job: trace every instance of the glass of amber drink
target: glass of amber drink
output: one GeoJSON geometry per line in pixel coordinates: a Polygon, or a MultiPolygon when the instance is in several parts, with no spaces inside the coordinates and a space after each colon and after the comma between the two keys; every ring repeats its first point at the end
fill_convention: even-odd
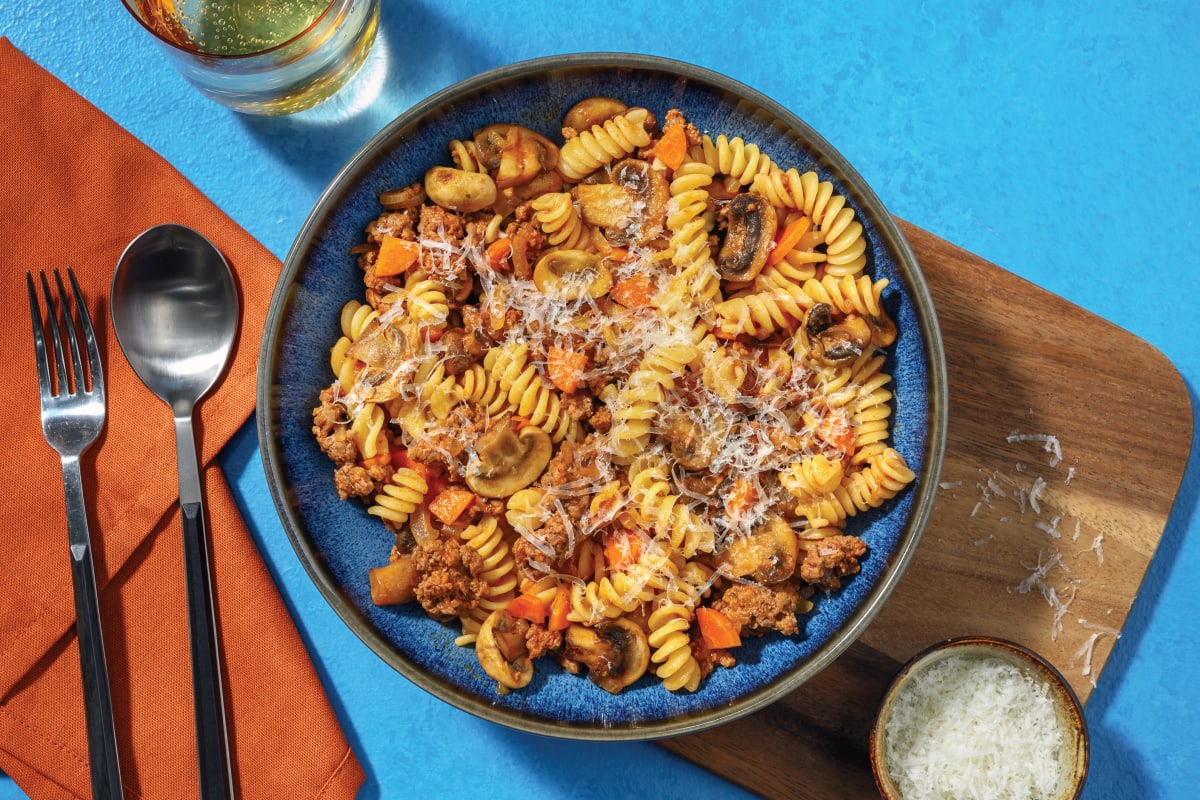
{"type": "Polygon", "coordinates": [[[204,95],[239,112],[262,115],[287,114],[307,109],[333,95],[355,75],[369,54],[378,28],[380,0],[121,0],[140,23],[157,38],[180,74],[204,95]]]}

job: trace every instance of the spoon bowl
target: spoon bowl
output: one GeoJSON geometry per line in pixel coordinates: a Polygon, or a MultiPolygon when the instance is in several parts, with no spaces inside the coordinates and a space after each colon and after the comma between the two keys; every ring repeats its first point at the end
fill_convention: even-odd
{"type": "Polygon", "coordinates": [[[164,224],[146,230],[129,244],[117,265],[110,295],[111,314],[118,342],[138,377],[171,408],[175,427],[194,700],[200,789],[202,800],[230,800],[235,796],[223,699],[218,628],[193,419],[194,405],[211,389],[227,363],[235,341],[240,309],[232,272],[218,249],[197,231],[180,225],[164,224]]]}
{"type": "Polygon", "coordinates": [[[224,368],[237,329],[239,306],[232,274],[221,252],[196,231],[180,225],[168,224],[151,227],[128,246],[119,263],[112,287],[111,301],[113,321],[121,348],[140,379],[176,412],[188,410],[178,404],[197,401],[210,390],[224,368]]]}

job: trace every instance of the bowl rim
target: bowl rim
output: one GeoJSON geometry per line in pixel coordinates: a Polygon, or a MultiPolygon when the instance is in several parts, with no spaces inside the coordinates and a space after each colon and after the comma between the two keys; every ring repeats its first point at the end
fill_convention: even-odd
{"type": "Polygon", "coordinates": [[[934,305],[916,257],[898,225],[866,181],[836,149],[794,113],[762,93],[723,74],[690,63],[657,56],[616,52],[584,52],[534,58],[487,70],[446,87],[402,112],[366,141],[328,183],[293,240],[270,301],[258,363],[257,432],[268,488],[285,532],[305,570],[331,608],[369,649],[416,685],[461,710],[511,728],[558,738],[609,741],[649,740],[692,733],[726,723],[767,706],[822,671],[859,637],[903,577],[929,522],[942,467],[947,440],[948,392],[944,350],[934,305]],[[494,84],[535,77],[542,73],[569,72],[597,68],[627,69],[656,72],[704,84],[745,101],[789,129],[802,135],[855,191],[855,201],[877,226],[881,237],[892,250],[917,315],[926,364],[927,428],[922,469],[910,490],[914,495],[912,508],[886,570],[842,626],[800,666],[726,704],[678,717],[616,725],[559,724],[496,705],[432,676],[400,654],[346,597],[311,541],[301,533],[306,528],[288,502],[280,471],[280,446],[271,409],[278,332],[292,287],[315,235],[347,185],[379,160],[381,147],[449,102],[466,98],[494,84]]]}
{"type": "Polygon", "coordinates": [[[959,651],[999,653],[1008,663],[1021,662],[1051,688],[1057,706],[1061,706],[1072,725],[1076,751],[1073,759],[1075,784],[1071,793],[1055,800],[1077,800],[1085,786],[1090,760],[1090,736],[1083,706],[1071,684],[1057,667],[1039,653],[1019,643],[1005,638],[983,635],[962,635],[942,640],[925,647],[906,662],[890,681],[879,704],[875,719],[870,731],[868,745],[871,767],[880,795],[887,800],[900,797],[886,767],[884,751],[887,722],[891,706],[907,679],[920,670],[959,651]]]}

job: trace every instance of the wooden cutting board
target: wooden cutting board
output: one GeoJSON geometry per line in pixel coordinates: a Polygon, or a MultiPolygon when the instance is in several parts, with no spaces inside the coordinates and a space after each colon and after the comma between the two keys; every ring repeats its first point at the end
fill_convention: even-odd
{"type": "Polygon", "coordinates": [[[870,627],[835,663],[794,692],[765,709],[711,731],[662,741],[660,745],[766,798],[878,798],[867,756],[868,733],[885,688],[904,662],[929,645],[952,636],[978,634],[1003,637],[1033,648],[1058,668],[1086,703],[1124,623],[1161,537],[1185,469],[1191,440],[1192,416],[1186,385],[1170,362],[1147,342],[1008,272],[907,223],[900,223],[930,286],[944,340],[949,381],[949,436],[939,491],[928,528],[906,574],[870,627]]]}

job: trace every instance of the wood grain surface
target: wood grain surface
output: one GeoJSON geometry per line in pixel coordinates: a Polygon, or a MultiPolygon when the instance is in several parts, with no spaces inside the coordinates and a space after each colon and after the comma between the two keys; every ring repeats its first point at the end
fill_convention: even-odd
{"type": "Polygon", "coordinates": [[[869,730],[886,686],[904,662],[929,645],[953,636],[979,634],[1008,638],[1038,651],[1062,672],[1085,704],[1124,624],[1161,537],[1186,466],[1193,420],[1185,384],[1169,360],[1145,341],[1036,286],[917,227],[900,222],[930,286],[945,345],[949,386],[949,432],[940,488],[928,528],[904,578],[865,633],[826,670],[783,699],[751,715],[709,731],[659,742],[662,746],[766,798],[877,798],[867,755],[869,730]]]}

